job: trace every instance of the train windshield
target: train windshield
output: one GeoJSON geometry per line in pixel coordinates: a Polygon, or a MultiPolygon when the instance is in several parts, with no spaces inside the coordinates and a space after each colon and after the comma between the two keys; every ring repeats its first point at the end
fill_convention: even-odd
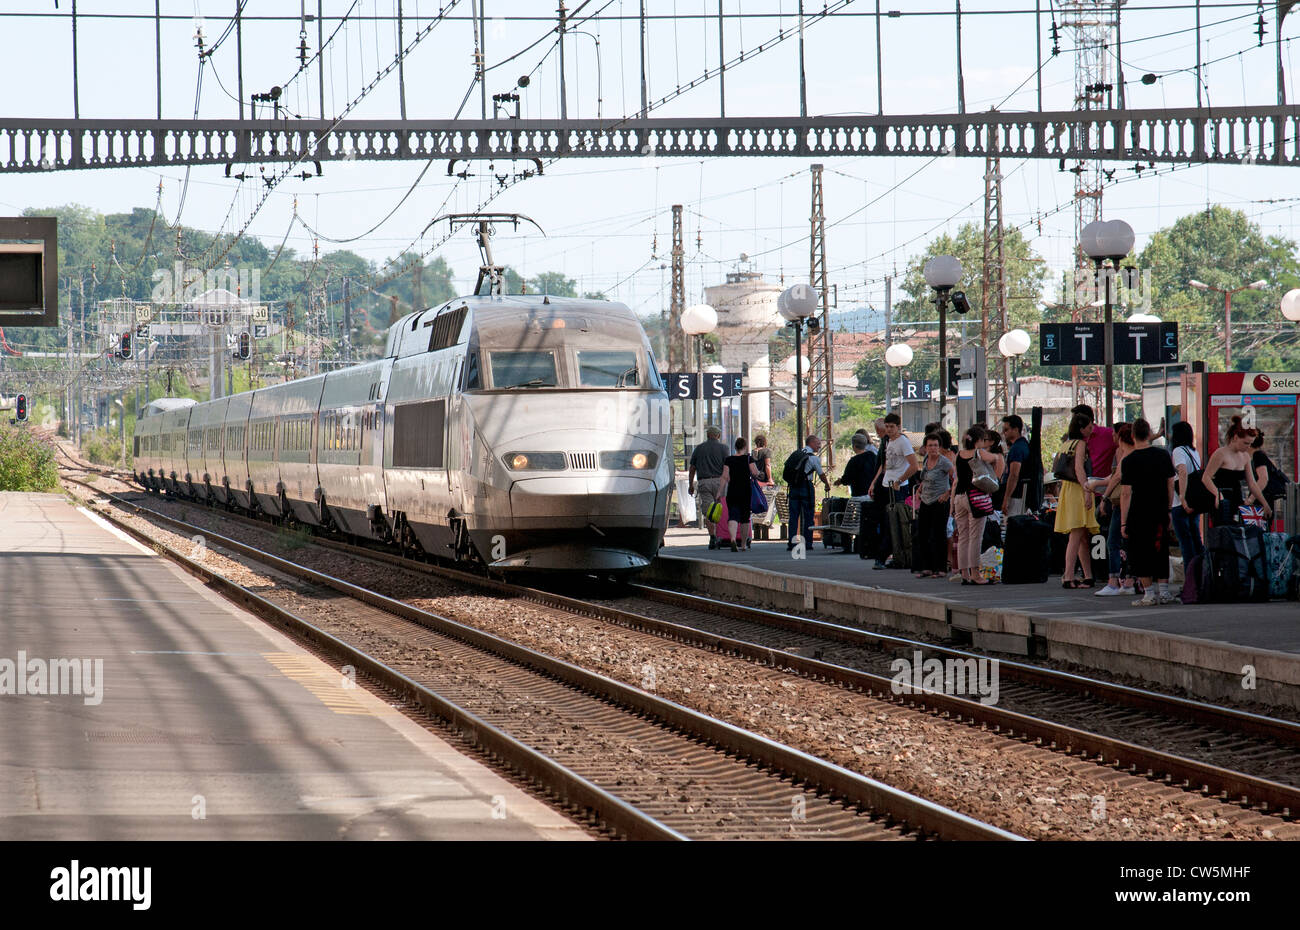
{"type": "Polygon", "coordinates": [[[576,353],[578,362],[579,384],[588,387],[634,387],[640,384],[637,357],[637,353],[633,350],[620,351],[602,350],[580,350],[576,353]]]}
{"type": "Polygon", "coordinates": [[[558,387],[556,360],[554,351],[496,351],[489,354],[493,388],[502,389],[517,387],[558,387]]]}

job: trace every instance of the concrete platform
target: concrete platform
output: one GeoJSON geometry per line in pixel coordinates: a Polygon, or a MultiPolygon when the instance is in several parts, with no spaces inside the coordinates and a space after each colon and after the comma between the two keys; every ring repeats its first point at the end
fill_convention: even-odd
{"type": "Polygon", "coordinates": [[[0,839],[446,839],[584,839],[583,830],[361,688],[344,688],[341,676],[259,620],[231,605],[164,559],[57,495],[0,494],[0,839]],[[65,694],[18,693],[17,681],[37,686],[45,670],[47,691],[58,673],[65,694]],[[62,660],[89,660],[82,680],[62,660]],[[26,679],[15,673],[20,654],[29,668],[26,679]]]}
{"type": "Polygon", "coordinates": [[[841,619],[967,642],[992,651],[1052,658],[1178,687],[1209,700],[1258,701],[1300,708],[1300,603],[1274,600],[1264,604],[1170,605],[1154,608],[1133,607],[1131,597],[1100,598],[1092,591],[1065,591],[1056,576],[1043,585],[964,586],[944,580],[920,579],[903,570],[873,570],[871,561],[823,548],[819,541],[803,560],[793,559],[784,541],[755,541],[750,551],[708,550],[705,532],[677,527],[669,530],[665,547],[645,579],[681,583],[722,596],[743,590],[776,608],[793,610],[813,609],[841,619]]]}

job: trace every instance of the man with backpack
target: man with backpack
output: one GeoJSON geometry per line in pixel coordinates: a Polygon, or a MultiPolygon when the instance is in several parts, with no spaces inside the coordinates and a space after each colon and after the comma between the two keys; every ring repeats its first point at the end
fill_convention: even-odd
{"type": "Polygon", "coordinates": [[[812,528],[815,510],[815,493],[814,480],[819,478],[828,494],[830,487],[818,455],[822,442],[814,433],[806,437],[805,446],[788,457],[785,463],[782,476],[788,488],[789,510],[789,534],[787,551],[794,549],[796,534],[801,532],[805,541],[805,551],[810,551],[813,546],[812,528]]]}

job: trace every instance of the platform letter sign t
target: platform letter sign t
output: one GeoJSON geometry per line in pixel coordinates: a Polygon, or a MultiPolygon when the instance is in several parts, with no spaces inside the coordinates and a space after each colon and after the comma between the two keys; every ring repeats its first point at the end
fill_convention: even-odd
{"type": "Polygon", "coordinates": [[[1076,330],[1073,335],[1076,340],[1078,340],[1080,357],[1085,358],[1089,358],[1089,342],[1093,337],[1093,332],[1086,330],[1076,330]]]}

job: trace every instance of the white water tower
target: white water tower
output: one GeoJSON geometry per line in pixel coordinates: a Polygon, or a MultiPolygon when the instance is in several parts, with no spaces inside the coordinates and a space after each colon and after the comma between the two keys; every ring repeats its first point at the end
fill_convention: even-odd
{"type": "MultiPolygon", "coordinates": [[[[782,290],[779,284],[765,282],[759,272],[736,271],[727,273],[726,283],[705,288],[705,301],[717,311],[718,321],[716,332],[720,345],[721,364],[726,371],[746,371],[745,389],[769,388],[771,384],[770,338],[785,324],[777,310],[777,300],[782,290]]],[[[767,428],[771,421],[770,393],[749,394],[750,423],[742,425],[741,429],[757,432],[767,428]]]]}

